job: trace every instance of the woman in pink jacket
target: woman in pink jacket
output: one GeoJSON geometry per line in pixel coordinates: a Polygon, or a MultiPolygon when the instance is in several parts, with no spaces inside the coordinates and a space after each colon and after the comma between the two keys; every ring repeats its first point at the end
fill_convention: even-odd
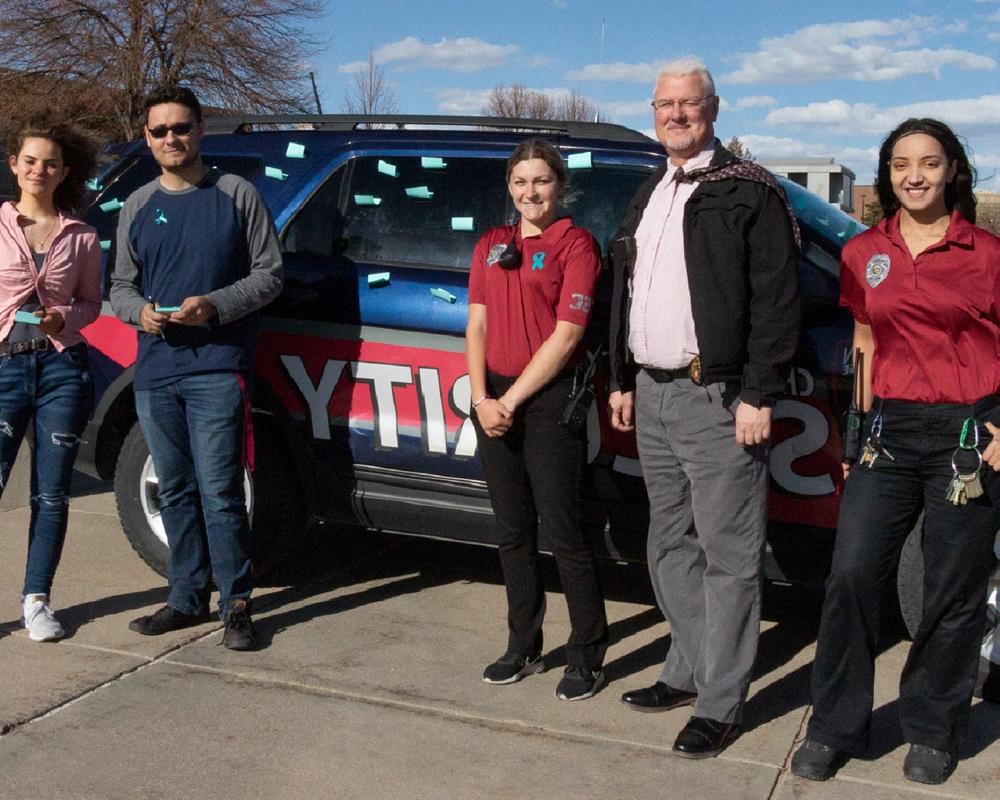
{"type": "Polygon", "coordinates": [[[13,138],[8,149],[10,167],[16,178],[15,199],[0,206],[0,495],[5,487],[29,422],[33,421],[35,443],[31,467],[31,509],[27,563],[23,594],[23,621],[31,641],[52,641],[65,635],[49,606],[50,589],[66,535],[70,479],[80,440],[94,397],[87,361],[87,346],[79,331],[98,317],[101,305],[101,251],[95,230],[69,214],[82,208],[86,181],[95,167],[95,150],[88,140],[68,126],[43,123],[28,125],[13,138]]]}

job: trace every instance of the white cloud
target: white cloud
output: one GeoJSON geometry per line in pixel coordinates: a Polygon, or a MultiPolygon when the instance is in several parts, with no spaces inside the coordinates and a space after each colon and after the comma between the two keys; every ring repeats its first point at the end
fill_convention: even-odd
{"type": "Polygon", "coordinates": [[[863,134],[884,135],[907,117],[934,117],[944,121],[966,135],[973,131],[993,132],[1000,123],[1000,95],[984,95],[977,97],[915,103],[879,109],[876,105],[868,103],[849,104],[839,99],[823,102],[811,103],[805,106],[780,108],[769,112],[765,119],[766,123],[777,127],[822,128],[830,135],[852,135],[863,134]]]}
{"type": "Polygon", "coordinates": [[[653,114],[649,99],[633,101],[618,101],[599,103],[602,114],[613,120],[625,118],[644,117],[651,118],[653,114]]]}
{"type": "Polygon", "coordinates": [[[828,79],[833,80],[882,81],[922,74],[939,75],[944,67],[972,70],[993,70],[997,63],[991,58],[968,51],[949,48],[915,48],[924,36],[932,36],[941,30],[940,21],[930,17],[912,17],[907,19],[879,20],[811,25],[783,36],[763,39],[757,52],[739,54],[740,66],[723,78],[730,83],[802,83],[828,79]]]}
{"type": "MultiPolygon", "coordinates": [[[[511,56],[521,51],[517,45],[499,45],[472,38],[442,39],[438,43],[429,44],[411,36],[398,41],[380,46],[373,53],[376,63],[382,66],[393,64],[406,68],[442,69],[460,72],[469,72],[505,65],[511,56]]],[[[341,65],[336,69],[342,73],[352,73],[367,69],[369,64],[366,60],[341,65]]]]}
{"type": "Polygon", "coordinates": [[[996,42],[1000,41],[1000,33],[995,32],[987,34],[987,40],[991,42],[996,42]]]}
{"type": "Polygon", "coordinates": [[[481,114],[489,99],[491,89],[476,90],[456,89],[449,89],[435,92],[438,110],[446,114],[463,115],[477,115],[481,114]]]}
{"type": "Polygon", "coordinates": [[[566,75],[567,80],[582,81],[629,82],[653,84],[661,63],[640,63],[634,64],[623,62],[615,62],[608,64],[588,64],[581,69],[568,71],[566,75]]]}
{"type": "Polygon", "coordinates": [[[751,95],[743,97],[736,101],[735,106],[737,110],[748,108],[761,107],[768,107],[776,105],[778,101],[773,97],[768,95],[751,95]]]}

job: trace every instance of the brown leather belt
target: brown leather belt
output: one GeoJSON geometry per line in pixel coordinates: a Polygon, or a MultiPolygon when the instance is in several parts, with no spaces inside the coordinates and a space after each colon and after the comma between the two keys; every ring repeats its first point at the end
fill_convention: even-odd
{"type": "Polygon", "coordinates": [[[11,344],[5,342],[0,345],[0,358],[27,352],[44,351],[48,350],[50,346],[50,340],[46,337],[21,341],[11,344]]]}
{"type": "Polygon", "coordinates": [[[700,358],[696,355],[687,366],[674,369],[662,369],[646,366],[640,366],[656,383],[666,383],[681,379],[689,379],[696,385],[702,385],[701,365],[700,358]]]}

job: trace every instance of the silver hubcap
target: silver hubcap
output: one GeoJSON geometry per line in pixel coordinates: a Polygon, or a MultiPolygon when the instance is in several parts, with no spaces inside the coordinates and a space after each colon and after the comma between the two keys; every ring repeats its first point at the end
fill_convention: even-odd
{"type": "MultiPolygon", "coordinates": [[[[165,547],[169,547],[160,511],[158,495],[158,480],[151,455],[147,457],[140,474],[140,501],[147,523],[154,534],[165,547]]],[[[252,523],[253,515],[253,486],[250,473],[244,470],[244,489],[248,516],[252,523]]]]}

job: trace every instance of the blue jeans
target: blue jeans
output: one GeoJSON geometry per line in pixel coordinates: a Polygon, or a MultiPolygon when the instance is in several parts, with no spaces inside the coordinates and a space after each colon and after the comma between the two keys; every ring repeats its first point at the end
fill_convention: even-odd
{"type": "Polygon", "coordinates": [[[0,496],[5,487],[29,422],[34,419],[35,445],[31,465],[29,542],[23,594],[49,594],[62,551],[67,528],[70,480],[82,433],[92,406],[93,388],[88,368],[87,345],[80,343],[61,352],[51,349],[44,351],[19,354],[0,359],[0,496]]]}
{"type": "Polygon", "coordinates": [[[135,391],[137,412],[157,472],[160,508],[170,550],[168,606],[187,614],[203,614],[208,606],[213,577],[220,594],[220,615],[232,599],[249,598],[252,586],[248,522],[243,484],[244,402],[240,377],[234,372],[198,374],[179,378],[166,386],[135,391]]]}

